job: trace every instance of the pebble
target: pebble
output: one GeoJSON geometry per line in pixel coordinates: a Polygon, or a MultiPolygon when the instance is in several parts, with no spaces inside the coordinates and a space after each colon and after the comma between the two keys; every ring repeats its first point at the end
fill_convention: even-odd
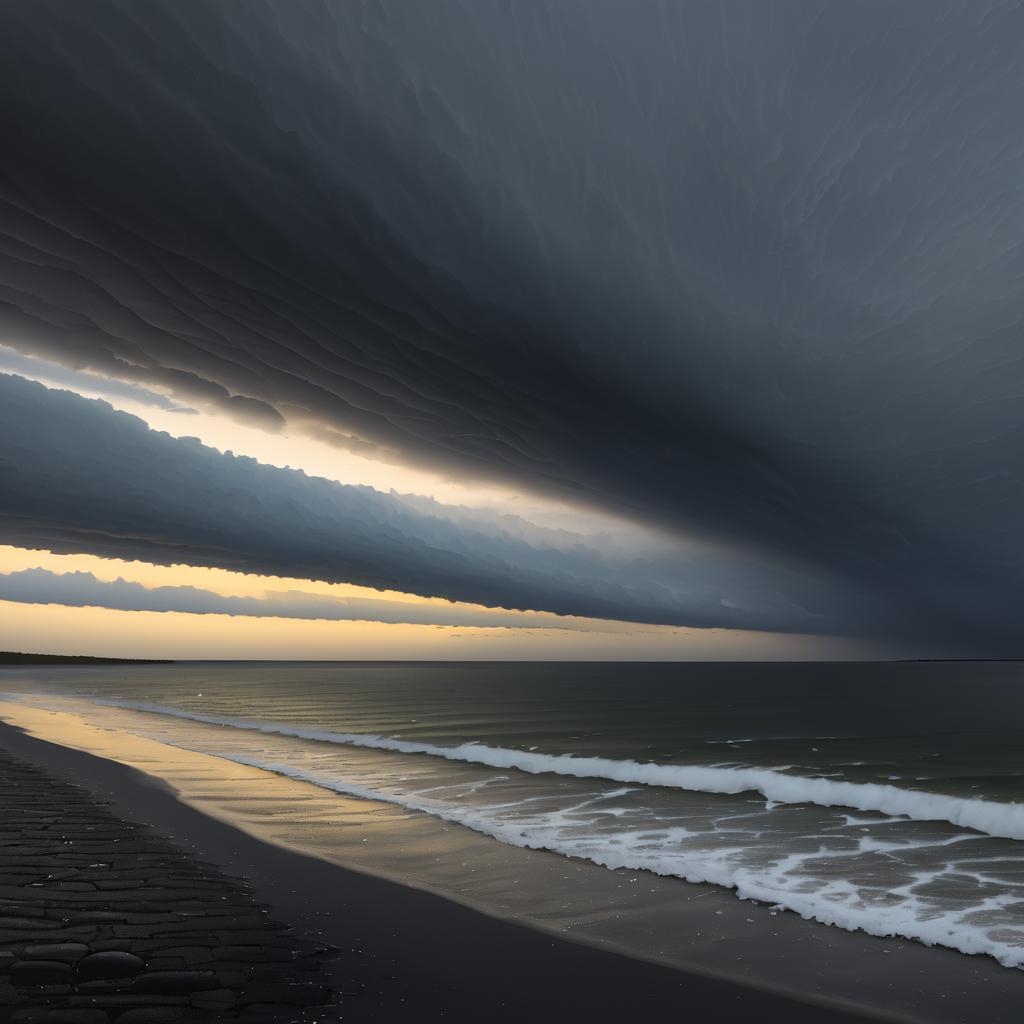
{"type": "Polygon", "coordinates": [[[76,979],[81,982],[132,978],[145,969],[145,962],[139,957],[129,952],[114,950],[91,953],[84,957],[76,964],[75,973],[76,979]]]}
{"type": "MultiPolygon", "coordinates": [[[[8,824],[0,829],[3,864],[0,879],[0,1020],[70,1024],[157,1024],[211,1020],[294,1019],[297,1007],[326,1004],[332,996],[316,974],[327,951],[271,918],[240,884],[148,830],[121,820],[86,793],[0,750],[0,799],[8,824]]],[[[323,1019],[333,1019],[325,1006],[323,1019]]]]}
{"type": "Polygon", "coordinates": [[[90,952],[90,947],[82,943],[58,943],[56,944],[44,944],[27,946],[21,953],[21,958],[27,960],[42,960],[59,961],[67,963],[76,963],[90,952]]]}

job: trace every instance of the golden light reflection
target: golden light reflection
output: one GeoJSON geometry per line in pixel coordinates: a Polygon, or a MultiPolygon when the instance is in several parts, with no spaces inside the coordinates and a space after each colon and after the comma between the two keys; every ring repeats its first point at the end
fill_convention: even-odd
{"type": "Polygon", "coordinates": [[[403,660],[811,660],[868,657],[855,643],[834,638],[732,631],[638,626],[636,632],[573,632],[559,629],[462,627],[246,617],[206,614],[131,611],[0,602],[0,649],[23,652],[168,659],[403,660]]]}

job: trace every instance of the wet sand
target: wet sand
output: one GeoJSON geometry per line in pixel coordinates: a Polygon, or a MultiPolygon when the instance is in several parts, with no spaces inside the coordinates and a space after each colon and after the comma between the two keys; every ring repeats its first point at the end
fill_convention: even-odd
{"type": "Polygon", "coordinates": [[[15,1020],[46,1020],[56,1024],[140,1024],[157,1021],[192,1021],[239,1018],[268,1021],[321,1018],[333,992],[319,980],[322,963],[336,952],[298,935],[268,915],[244,882],[188,854],[147,827],[122,819],[85,789],[55,775],[32,760],[15,757],[6,743],[0,746],[0,970],[0,1015],[15,1020]],[[301,1008],[317,1006],[316,1017],[304,1017],[301,1008]]]}
{"type": "MultiPolygon", "coordinates": [[[[849,1022],[874,1019],[843,1008],[803,1003],[775,994],[626,957],[488,916],[435,895],[363,874],[262,841],[179,801],[168,787],[126,765],[36,738],[8,725],[0,726],[0,750],[63,780],[76,781],[96,800],[109,801],[111,813],[123,820],[151,825],[156,834],[167,837],[193,863],[200,858],[213,867],[199,869],[244,878],[251,889],[250,898],[272,918],[290,925],[295,939],[340,949],[336,960],[321,956],[316,983],[330,986],[335,1005],[305,1010],[310,1020],[601,1021],[685,1016],[699,1020],[738,1021],[849,1022]]],[[[252,1010],[235,1007],[224,1012],[255,1020],[252,1010]]]]}

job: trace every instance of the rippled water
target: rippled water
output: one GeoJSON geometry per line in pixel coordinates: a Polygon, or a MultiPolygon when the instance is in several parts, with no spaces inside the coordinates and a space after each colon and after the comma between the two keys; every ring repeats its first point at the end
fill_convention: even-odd
{"type": "Polygon", "coordinates": [[[825,923],[991,955],[1007,966],[1024,965],[1024,745],[1024,666],[1008,663],[917,663],[872,665],[257,664],[187,663],[131,669],[34,671],[14,689],[75,695],[133,711],[132,728],[172,743],[274,770],[349,795],[373,797],[467,826],[505,844],[543,849],[600,864],[721,885],[825,923]]]}

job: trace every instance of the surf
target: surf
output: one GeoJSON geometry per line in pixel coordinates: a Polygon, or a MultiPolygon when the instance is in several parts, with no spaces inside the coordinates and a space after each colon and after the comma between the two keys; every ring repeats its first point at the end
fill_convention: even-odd
{"type": "Polygon", "coordinates": [[[429,756],[501,769],[512,769],[534,775],[549,774],[726,795],[755,792],[774,804],[812,804],[823,807],[843,807],[903,817],[919,821],[940,821],[1000,838],[1024,840],[1024,805],[936,793],[879,783],[863,783],[792,774],[768,767],[673,764],[520,750],[471,742],[450,746],[370,734],[341,732],[308,728],[285,723],[204,714],[146,702],[107,700],[100,704],[230,728],[333,744],[429,756]]]}

